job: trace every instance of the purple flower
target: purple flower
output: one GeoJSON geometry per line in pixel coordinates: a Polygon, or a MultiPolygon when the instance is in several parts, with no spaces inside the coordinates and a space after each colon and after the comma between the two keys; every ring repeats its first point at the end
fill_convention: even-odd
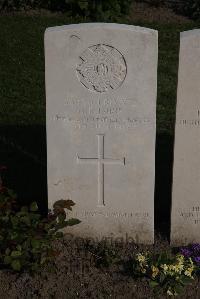
{"type": "Polygon", "coordinates": [[[188,248],[180,248],[180,251],[183,256],[189,258],[187,257],[191,257],[192,253],[188,248]]]}
{"type": "Polygon", "coordinates": [[[198,244],[193,244],[191,247],[194,252],[200,252],[200,244],[196,243],[198,244]]]}
{"type": "Polygon", "coordinates": [[[195,262],[200,264],[200,256],[196,257],[194,259],[195,262]]]}

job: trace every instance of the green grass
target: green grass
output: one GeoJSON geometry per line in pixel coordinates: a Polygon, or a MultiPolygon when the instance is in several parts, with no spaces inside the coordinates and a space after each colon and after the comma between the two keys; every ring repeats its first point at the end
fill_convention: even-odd
{"type": "MultiPolygon", "coordinates": [[[[0,126],[10,125],[14,126],[23,125],[45,125],[45,104],[44,51],[43,42],[44,32],[47,27],[52,26],[81,22],[81,19],[73,20],[62,15],[60,16],[1,16],[0,19],[0,126]]],[[[175,115],[176,92],[178,63],[179,39],[179,32],[194,28],[194,22],[182,25],[172,24],[154,24],[134,23],[134,25],[139,25],[159,30],[159,56],[158,79],[158,94],[157,109],[158,131],[166,131],[172,133],[175,115]]],[[[123,23],[123,19],[119,22],[123,23]]]]}

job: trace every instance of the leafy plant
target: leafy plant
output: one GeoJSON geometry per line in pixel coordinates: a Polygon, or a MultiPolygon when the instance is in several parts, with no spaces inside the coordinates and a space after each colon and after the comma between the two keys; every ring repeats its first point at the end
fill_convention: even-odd
{"type": "Polygon", "coordinates": [[[179,13],[183,14],[195,20],[199,20],[200,18],[200,0],[184,0],[186,1],[182,2],[178,5],[174,5],[173,7],[176,12],[179,13]]]}
{"type": "Polygon", "coordinates": [[[53,249],[52,241],[56,239],[61,238],[63,234],[60,229],[80,223],[80,221],[76,219],[71,219],[67,220],[65,209],[72,210],[72,206],[74,206],[74,202],[70,200],[61,200],[55,203],[53,207],[53,211],[49,212],[47,217],[43,217],[39,214],[37,203],[33,202],[29,207],[25,206],[20,207],[17,203],[16,196],[13,191],[3,186],[1,179],[0,182],[0,269],[10,269],[16,271],[28,270],[35,271],[39,269],[43,265],[48,262],[53,260],[55,256],[60,253],[53,249]]]}
{"type": "Polygon", "coordinates": [[[158,292],[162,289],[164,291],[170,296],[175,296],[181,293],[185,285],[189,284],[193,281],[196,268],[191,258],[187,258],[180,254],[175,255],[171,255],[164,253],[153,255],[147,252],[148,253],[138,253],[134,258],[133,267],[133,271],[135,275],[139,277],[143,276],[148,278],[150,282],[150,286],[153,287],[156,292],[158,292]]]}
{"type": "Polygon", "coordinates": [[[59,11],[66,12],[72,16],[78,16],[89,17],[92,19],[113,19],[123,14],[127,14],[130,8],[132,0],[8,0],[0,0],[0,10],[7,10],[34,9],[38,9],[43,8],[48,9],[54,11],[59,11]]]}

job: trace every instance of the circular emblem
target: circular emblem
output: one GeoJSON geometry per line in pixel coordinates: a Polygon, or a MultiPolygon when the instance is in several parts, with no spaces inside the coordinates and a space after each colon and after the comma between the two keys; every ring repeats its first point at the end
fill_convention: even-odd
{"type": "Polygon", "coordinates": [[[102,44],[98,44],[90,47],[82,53],[80,57],[80,61],[76,69],[78,78],[81,83],[88,89],[92,91],[100,92],[100,93],[116,89],[122,84],[125,79],[127,72],[127,68],[125,60],[122,54],[117,50],[113,47],[106,45],[102,44]]]}

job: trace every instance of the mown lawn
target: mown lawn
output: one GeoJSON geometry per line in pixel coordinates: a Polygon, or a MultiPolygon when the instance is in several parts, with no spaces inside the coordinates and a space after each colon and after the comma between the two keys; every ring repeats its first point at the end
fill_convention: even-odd
{"type": "MultiPolygon", "coordinates": [[[[73,20],[68,18],[63,15],[58,16],[1,16],[0,19],[0,125],[45,125],[45,95],[44,66],[44,51],[43,42],[44,32],[47,27],[52,26],[81,22],[81,19],[73,20]]],[[[133,24],[152,28],[159,31],[159,56],[158,79],[158,103],[157,107],[158,131],[165,131],[172,132],[175,112],[177,77],[179,42],[179,32],[192,29],[194,26],[192,22],[184,25],[176,24],[153,24],[135,23],[133,24]]]]}

